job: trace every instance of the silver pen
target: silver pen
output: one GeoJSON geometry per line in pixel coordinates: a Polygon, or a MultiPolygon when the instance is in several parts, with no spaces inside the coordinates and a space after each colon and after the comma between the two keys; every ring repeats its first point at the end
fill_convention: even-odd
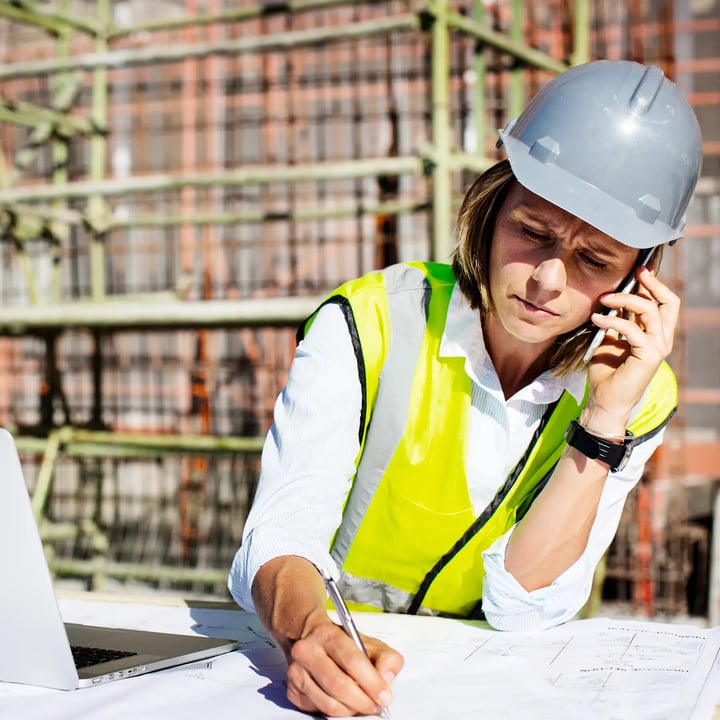
{"type": "MultiPolygon", "coordinates": [[[[637,281],[635,271],[639,266],[647,266],[654,252],[654,247],[644,251],[644,255],[640,256],[636,265],[633,269],[630,279],[622,286],[615,291],[619,293],[631,293],[635,288],[637,281]]],[[[608,330],[600,328],[596,332],[587,350],[583,357],[583,363],[587,364],[603,341],[608,330]]],[[[618,309],[612,309],[604,312],[605,317],[615,317],[618,313],[618,309]]]]}
{"type": "MultiPolygon", "coordinates": [[[[344,630],[366,657],[369,657],[366,649],[353,619],[336,583],[332,577],[324,568],[319,568],[320,572],[333,605],[338,615],[344,630]]],[[[382,707],[379,716],[385,720],[390,720],[390,714],[387,707],[382,707]]]]}

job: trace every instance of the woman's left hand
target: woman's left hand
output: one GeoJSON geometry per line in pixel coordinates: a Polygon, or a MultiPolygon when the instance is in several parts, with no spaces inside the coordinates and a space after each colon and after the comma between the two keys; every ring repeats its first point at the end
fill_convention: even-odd
{"type": "Polygon", "coordinates": [[[591,319],[595,325],[609,332],[589,363],[588,372],[590,396],[583,414],[583,424],[601,432],[623,434],[633,408],[639,401],[661,363],[671,353],[680,309],[680,298],[644,266],[637,270],[638,289],[636,294],[611,293],[600,298],[601,303],[611,309],[617,309],[619,314],[614,317],[595,312],[591,319]],[[629,318],[620,317],[623,310],[631,314],[629,318]]]}

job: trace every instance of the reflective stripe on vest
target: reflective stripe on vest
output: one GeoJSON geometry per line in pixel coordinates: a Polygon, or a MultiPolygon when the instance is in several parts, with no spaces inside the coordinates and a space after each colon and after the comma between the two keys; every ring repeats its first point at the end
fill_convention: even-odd
{"type": "MultiPolygon", "coordinates": [[[[354,482],[344,513],[342,523],[336,535],[332,549],[332,555],[338,566],[342,566],[356,533],[406,427],[413,375],[409,370],[416,364],[427,322],[425,302],[417,303],[415,294],[406,292],[392,295],[392,302],[388,303],[388,320],[391,328],[403,328],[405,332],[392,334],[392,339],[381,374],[383,392],[379,393],[373,409],[373,416],[384,418],[388,421],[370,423],[367,432],[366,447],[372,447],[372,452],[363,452],[358,464],[357,477],[363,477],[363,482],[354,482]]],[[[405,287],[410,283],[427,299],[430,293],[430,286],[425,277],[404,265],[394,265],[385,271],[387,285],[405,287]]]]}
{"type": "MultiPolygon", "coordinates": [[[[345,303],[352,311],[346,313],[351,335],[355,338],[363,397],[364,427],[360,427],[361,447],[356,475],[331,552],[342,571],[340,586],[350,604],[368,609],[470,616],[480,601],[484,571],[480,553],[522,517],[551,474],[565,446],[563,435],[570,420],[579,415],[580,408],[568,392],[549,409],[525,454],[486,509],[477,518],[470,499],[464,465],[472,383],[464,368],[464,358],[441,358],[438,354],[454,280],[449,266],[429,263],[413,263],[394,266],[343,285],[329,301],[345,303]]],[[[677,390],[673,373],[664,363],[652,383],[630,428],[638,436],[656,433],[669,418],[676,404],[677,390]]]]}

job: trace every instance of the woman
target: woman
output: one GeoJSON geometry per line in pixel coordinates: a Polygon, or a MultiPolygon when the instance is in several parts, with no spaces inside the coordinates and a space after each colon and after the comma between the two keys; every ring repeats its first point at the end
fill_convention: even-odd
{"type": "Polygon", "coordinates": [[[452,265],[410,262],[367,275],[341,286],[306,324],[263,453],[261,481],[230,576],[230,588],[240,605],[254,609],[288,658],[288,697],[299,709],[335,715],[376,712],[390,703],[392,678],[401,670],[403,657],[380,641],[366,637],[367,659],[328,615],[326,594],[318,567],[334,575],[352,608],[486,618],[495,628],[518,630],[547,627],[571,619],[588,597],[595,567],[616,531],[625,498],[658,445],[677,400],[675,379],[664,360],[671,352],[680,299],[655,276],[663,245],[680,238],[686,209],[700,170],[701,144],[696,120],[687,103],[659,69],[621,61],[601,61],[574,68],[549,83],[499,135],[509,157],[478,178],[466,195],[458,220],[458,243],[452,265]],[[586,366],[584,357],[597,329],[607,333],[586,366]],[[613,292],[630,279],[637,283],[635,294],[613,292]],[[642,261],[653,248],[653,262],[642,261]]]}

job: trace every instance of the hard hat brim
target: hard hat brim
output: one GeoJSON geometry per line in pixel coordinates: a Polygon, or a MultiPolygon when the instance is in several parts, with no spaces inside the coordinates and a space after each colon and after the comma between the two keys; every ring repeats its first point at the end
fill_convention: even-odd
{"type": "Polygon", "coordinates": [[[633,209],[612,197],[597,187],[568,172],[552,162],[543,162],[533,157],[527,144],[509,135],[509,127],[499,133],[514,174],[519,183],[532,192],[572,214],[625,245],[639,249],[652,247],[677,240],[682,234],[682,227],[674,228],[657,219],[651,223],[641,219],[633,209]]]}

